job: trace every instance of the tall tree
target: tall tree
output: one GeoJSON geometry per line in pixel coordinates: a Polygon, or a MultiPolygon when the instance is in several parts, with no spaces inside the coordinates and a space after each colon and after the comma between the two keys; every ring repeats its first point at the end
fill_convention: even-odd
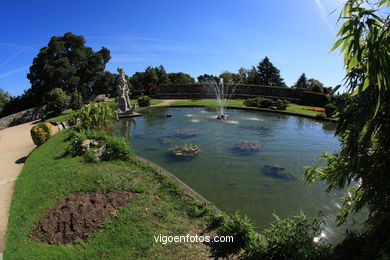
{"type": "Polygon", "coordinates": [[[168,81],[173,84],[190,84],[195,83],[195,79],[188,74],[181,72],[177,73],[168,73],[168,81]]]}
{"type": "Polygon", "coordinates": [[[325,87],[324,87],[323,83],[318,80],[312,78],[307,81],[307,89],[311,90],[312,91],[322,93],[325,87]]]}
{"type": "Polygon", "coordinates": [[[201,83],[211,81],[219,82],[219,78],[218,77],[211,74],[210,75],[208,74],[205,74],[198,76],[197,79],[199,83],[201,83]]]}
{"type": "Polygon", "coordinates": [[[286,85],[283,80],[280,76],[280,72],[270,61],[268,57],[266,57],[258,64],[257,69],[257,84],[265,85],[267,86],[271,86],[286,87],[286,85]]]}
{"type": "Polygon", "coordinates": [[[0,88],[0,115],[2,114],[3,108],[10,100],[10,96],[9,93],[0,88]]]}
{"type": "Polygon", "coordinates": [[[308,88],[308,84],[307,79],[305,73],[302,73],[302,74],[297,81],[293,86],[293,88],[307,89],[308,88]]]}
{"type": "Polygon", "coordinates": [[[98,77],[105,69],[105,65],[111,59],[109,50],[103,47],[100,51],[94,52],[92,48],[85,46],[85,40],[83,36],[78,36],[71,33],[67,33],[63,36],[59,37],[52,37],[47,46],[41,49],[30,68],[30,72],[27,76],[31,83],[31,94],[37,104],[41,104],[46,93],[55,88],[62,88],[68,95],[72,93],[76,90],[81,93],[87,99],[93,92],[93,86],[98,77]]]}
{"type": "MultiPolygon", "coordinates": [[[[364,248],[357,245],[353,250],[358,250],[358,255],[355,259],[378,259],[389,255],[390,235],[388,227],[390,226],[390,134],[390,61],[389,57],[390,47],[389,14],[384,17],[381,11],[390,6],[390,1],[383,0],[376,3],[370,1],[348,0],[344,6],[340,19],[345,20],[338,33],[339,39],[335,44],[333,50],[341,46],[341,51],[344,55],[344,60],[346,71],[345,83],[351,95],[340,110],[337,134],[341,137],[342,143],[341,151],[333,154],[324,154],[321,158],[327,163],[319,168],[309,167],[305,173],[307,180],[311,182],[317,178],[328,184],[328,190],[348,188],[350,192],[344,197],[342,209],[337,218],[340,224],[345,222],[350,212],[357,212],[364,208],[368,208],[369,213],[365,232],[359,238],[364,248]]],[[[356,254],[351,249],[349,253],[356,254]]]]}

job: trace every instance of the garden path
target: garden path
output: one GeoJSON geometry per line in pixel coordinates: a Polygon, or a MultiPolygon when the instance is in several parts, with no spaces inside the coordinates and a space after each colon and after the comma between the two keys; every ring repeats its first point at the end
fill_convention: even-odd
{"type": "MultiPolygon", "coordinates": [[[[11,202],[14,184],[24,165],[24,163],[28,156],[36,146],[33,143],[30,133],[31,127],[38,121],[34,121],[0,130],[0,260],[2,259],[2,255],[4,251],[10,204],[11,202]]],[[[56,127],[53,127],[53,131],[56,131],[56,127]]]]}

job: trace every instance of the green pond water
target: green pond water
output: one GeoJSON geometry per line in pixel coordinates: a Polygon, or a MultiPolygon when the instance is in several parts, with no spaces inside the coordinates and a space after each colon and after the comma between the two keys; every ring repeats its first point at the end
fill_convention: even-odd
{"type": "Polygon", "coordinates": [[[334,152],[340,150],[340,141],[334,136],[335,124],[321,122],[300,117],[244,110],[228,110],[229,120],[221,121],[216,119],[217,112],[209,112],[201,108],[147,108],[141,112],[142,117],[124,119],[118,120],[113,134],[125,137],[130,143],[135,153],[167,169],[222,210],[228,212],[239,211],[247,215],[259,231],[268,226],[273,219],[272,212],[282,216],[290,216],[295,214],[301,209],[309,216],[318,216],[318,210],[325,214],[327,237],[331,238],[336,236],[341,232],[334,227],[333,219],[340,206],[339,198],[344,194],[340,191],[325,193],[325,185],[320,183],[309,185],[305,184],[301,177],[305,166],[313,164],[313,158],[325,151],[334,152]],[[193,144],[200,147],[201,152],[192,158],[179,159],[169,153],[168,149],[174,145],[193,144]],[[240,153],[233,149],[235,144],[244,141],[254,142],[262,146],[257,153],[240,153]],[[177,134],[177,130],[194,129],[200,132],[196,136],[184,138],[177,134]],[[275,175],[275,168],[270,170],[270,165],[280,167],[275,175]],[[172,114],[171,118],[166,118],[164,114],[172,114]]]}

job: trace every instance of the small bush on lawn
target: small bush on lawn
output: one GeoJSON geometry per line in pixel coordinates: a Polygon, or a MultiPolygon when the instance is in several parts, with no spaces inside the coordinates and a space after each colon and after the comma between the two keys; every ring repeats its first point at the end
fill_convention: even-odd
{"type": "Polygon", "coordinates": [[[46,110],[50,112],[52,112],[56,114],[59,114],[68,108],[70,99],[66,94],[61,88],[55,88],[48,93],[47,100],[47,106],[46,110]]]}
{"type": "Polygon", "coordinates": [[[319,93],[308,91],[303,91],[300,100],[300,104],[302,105],[306,105],[319,107],[323,107],[330,102],[330,98],[328,94],[319,93]]]}
{"type": "Polygon", "coordinates": [[[77,91],[73,92],[70,98],[69,107],[70,108],[73,110],[78,110],[82,108],[83,104],[84,104],[82,95],[77,91]]]}
{"type": "Polygon", "coordinates": [[[142,96],[138,98],[137,97],[138,106],[141,107],[145,107],[150,105],[151,98],[148,96],[142,96]]]}
{"type": "Polygon", "coordinates": [[[74,115],[73,122],[77,130],[94,129],[101,129],[110,125],[117,116],[116,112],[106,103],[94,103],[84,107],[74,115]]]}
{"type": "Polygon", "coordinates": [[[39,146],[40,145],[47,141],[47,140],[52,134],[52,126],[50,123],[46,122],[42,123],[40,123],[32,127],[30,131],[32,139],[35,145],[39,146]]]}
{"type": "Polygon", "coordinates": [[[280,110],[284,110],[288,107],[289,103],[287,100],[282,100],[278,99],[274,100],[266,98],[259,97],[255,97],[257,98],[248,99],[244,101],[244,105],[249,107],[268,108],[274,108],[280,110]]]}
{"type": "Polygon", "coordinates": [[[327,104],[325,107],[325,113],[327,117],[331,117],[336,113],[337,109],[337,107],[333,104],[327,104]]]}

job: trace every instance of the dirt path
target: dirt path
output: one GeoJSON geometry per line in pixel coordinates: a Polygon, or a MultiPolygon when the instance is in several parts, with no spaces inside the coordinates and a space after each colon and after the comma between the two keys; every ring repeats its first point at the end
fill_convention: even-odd
{"type": "Polygon", "coordinates": [[[160,103],[156,105],[151,105],[154,106],[168,106],[172,104],[173,102],[178,101],[183,101],[183,99],[171,99],[167,100],[164,100],[160,103]]]}
{"type": "Polygon", "coordinates": [[[7,227],[9,209],[12,196],[13,188],[15,182],[24,165],[24,162],[32,150],[36,147],[33,143],[30,134],[30,129],[36,121],[4,129],[0,131],[0,260],[2,259],[2,253],[5,248],[5,238],[7,227]]]}

